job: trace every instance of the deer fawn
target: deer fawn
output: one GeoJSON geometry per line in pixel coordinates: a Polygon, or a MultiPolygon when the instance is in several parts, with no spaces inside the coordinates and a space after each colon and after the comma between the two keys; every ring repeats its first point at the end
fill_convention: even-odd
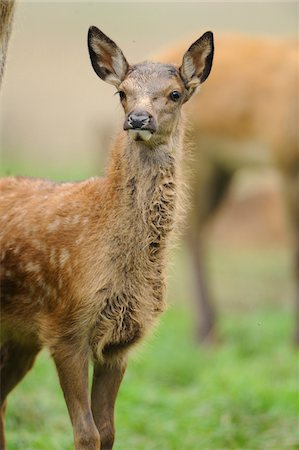
{"type": "MultiPolygon", "coordinates": [[[[289,213],[291,227],[293,231],[294,267],[296,286],[296,312],[295,343],[299,344],[299,131],[298,46],[294,38],[251,37],[240,34],[228,34],[217,37],[217,57],[209,83],[209,90],[203,90],[200,96],[187,106],[187,116],[192,128],[192,141],[200,151],[195,152],[193,176],[190,181],[192,196],[189,221],[190,225],[189,241],[195,276],[199,314],[198,335],[200,340],[205,341],[214,338],[216,325],[215,313],[203,271],[204,267],[202,235],[206,225],[217,210],[223,199],[238,168],[269,164],[275,165],[282,175],[285,198],[289,213]]],[[[181,43],[156,56],[161,61],[174,63],[180,60],[185,45],[181,43]]]]}
{"type": "Polygon", "coordinates": [[[2,324],[1,373],[2,430],[1,449],[5,449],[3,426],[5,403],[8,394],[32,366],[36,356],[43,346],[48,347],[55,363],[73,427],[76,450],[112,449],[114,439],[114,403],[126,366],[129,349],[145,335],[165,308],[165,273],[167,252],[178,213],[181,188],[180,165],[183,154],[183,140],[184,128],[181,116],[181,108],[210,73],[213,56],[213,35],[208,31],[185,52],[180,69],[173,65],[148,62],[130,65],[117,45],[96,27],[91,27],[87,38],[92,67],[100,78],[116,87],[125,113],[124,125],[113,149],[107,175],[104,179],[93,178],[84,182],[56,184],[45,180],[10,177],[1,181],[1,242],[2,324]],[[94,368],[90,402],[88,391],[88,363],[91,356],[94,368]]]}

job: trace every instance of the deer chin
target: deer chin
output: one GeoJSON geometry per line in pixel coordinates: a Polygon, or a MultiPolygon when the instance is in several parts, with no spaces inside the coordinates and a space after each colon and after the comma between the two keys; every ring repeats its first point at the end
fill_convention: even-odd
{"type": "Polygon", "coordinates": [[[148,141],[150,140],[152,136],[152,132],[148,130],[136,129],[130,129],[132,130],[128,130],[129,135],[133,140],[138,141],[148,141]]]}

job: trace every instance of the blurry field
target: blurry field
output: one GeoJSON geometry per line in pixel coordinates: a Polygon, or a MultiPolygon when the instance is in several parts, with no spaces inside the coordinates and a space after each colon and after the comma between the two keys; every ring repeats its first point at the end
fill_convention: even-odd
{"type": "MultiPolygon", "coordinates": [[[[194,324],[190,298],[190,282],[187,256],[182,250],[176,254],[169,281],[169,310],[163,317],[152,338],[141,347],[132,357],[117,401],[116,414],[116,424],[117,434],[115,450],[291,450],[299,449],[298,414],[299,409],[298,388],[298,359],[290,342],[292,329],[292,290],[289,255],[284,250],[230,250],[223,248],[211,251],[209,262],[211,274],[215,282],[213,292],[219,301],[221,345],[211,349],[197,348],[193,338],[194,324]]],[[[10,396],[7,419],[7,437],[9,450],[73,450],[72,433],[62,394],[59,388],[56,373],[48,354],[44,352],[39,358],[34,369],[10,396]]]]}

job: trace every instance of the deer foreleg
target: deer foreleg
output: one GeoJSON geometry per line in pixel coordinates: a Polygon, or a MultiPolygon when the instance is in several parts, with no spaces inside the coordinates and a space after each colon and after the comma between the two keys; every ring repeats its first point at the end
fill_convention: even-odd
{"type": "Polygon", "coordinates": [[[57,352],[52,352],[53,357],[55,362],[61,386],[63,391],[73,428],[75,445],[75,450],[101,450],[99,434],[94,422],[90,406],[88,387],[88,352],[81,355],[77,348],[64,348],[59,345],[57,352]]]}
{"type": "Polygon", "coordinates": [[[37,347],[30,347],[21,345],[13,341],[7,341],[1,345],[1,349],[0,353],[1,357],[1,366],[0,380],[1,384],[0,417],[0,450],[6,450],[4,428],[4,420],[6,405],[6,398],[9,393],[19,382],[31,368],[34,362],[36,356],[40,349],[37,347]]]}
{"type": "Polygon", "coordinates": [[[96,362],[94,366],[94,370],[91,400],[93,417],[100,434],[102,447],[101,450],[111,450],[114,442],[114,407],[117,394],[126,369],[126,363],[108,365],[104,365],[96,362]]]}

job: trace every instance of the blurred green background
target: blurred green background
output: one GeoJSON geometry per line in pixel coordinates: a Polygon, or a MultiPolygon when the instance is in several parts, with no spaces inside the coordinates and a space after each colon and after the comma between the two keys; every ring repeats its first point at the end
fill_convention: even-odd
{"type": "MultiPolygon", "coordinates": [[[[191,264],[183,244],[173,252],[169,276],[168,298],[170,307],[163,317],[152,338],[133,355],[117,401],[115,450],[291,450],[299,449],[298,419],[299,403],[298,358],[290,342],[293,325],[292,301],[294,294],[291,255],[287,224],[278,184],[278,176],[271,167],[257,171],[244,171],[236,178],[226,203],[210,226],[206,238],[210,245],[208,267],[212,290],[219,309],[219,344],[211,348],[200,348],[194,338],[194,318],[191,264]],[[258,226],[249,219],[259,213],[261,218],[258,226]],[[237,220],[238,232],[232,231],[237,220]],[[241,221],[244,211],[248,220],[241,221]]],[[[250,34],[293,35],[298,32],[298,3],[278,2],[175,3],[30,2],[18,3],[1,96],[0,122],[1,132],[1,174],[17,174],[48,177],[60,180],[71,180],[104,173],[108,145],[113,136],[113,130],[120,126],[122,113],[113,88],[97,79],[90,65],[86,43],[87,28],[92,24],[100,28],[119,44],[130,62],[136,62],[180,39],[212,29],[215,34],[225,31],[242,31],[250,34]]],[[[7,440],[9,450],[68,450],[73,448],[71,427],[53,365],[45,351],[39,358],[34,369],[10,396],[7,417],[7,440]]]]}

